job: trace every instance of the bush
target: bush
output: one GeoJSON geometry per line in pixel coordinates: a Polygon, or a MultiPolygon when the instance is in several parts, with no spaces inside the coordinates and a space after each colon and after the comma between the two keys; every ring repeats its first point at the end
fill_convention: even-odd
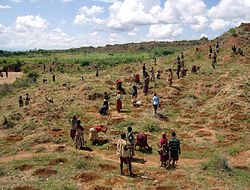
{"type": "Polygon", "coordinates": [[[28,79],[29,78],[33,78],[36,77],[36,78],[40,75],[35,71],[29,71],[27,74],[28,79]]]}
{"type": "Polygon", "coordinates": [[[85,160],[77,160],[75,164],[76,168],[79,169],[84,170],[88,170],[90,167],[90,163],[84,159],[85,160]]]}
{"type": "Polygon", "coordinates": [[[151,119],[145,119],[142,124],[142,127],[143,131],[154,132],[155,132],[160,130],[159,124],[155,121],[151,119]]]}
{"type": "Polygon", "coordinates": [[[6,172],[4,168],[2,167],[0,167],[0,177],[7,175],[6,174],[6,172]]]}
{"type": "Polygon", "coordinates": [[[82,60],[84,61],[80,61],[80,64],[83,68],[85,66],[89,66],[90,65],[90,61],[86,60],[82,60]]]}
{"type": "Polygon", "coordinates": [[[14,123],[14,122],[9,119],[7,119],[4,115],[4,119],[3,124],[2,124],[4,129],[6,129],[13,128],[15,124],[14,123]]]}
{"type": "Polygon", "coordinates": [[[165,56],[173,54],[175,52],[172,50],[168,50],[165,48],[161,48],[157,47],[159,48],[154,48],[152,51],[153,55],[156,56],[165,56]]]}
{"type": "Polygon", "coordinates": [[[236,37],[237,36],[236,29],[235,28],[231,28],[229,31],[232,35],[236,37]]]}
{"type": "Polygon", "coordinates": [[[116,124],[115,128],[119,130],[127,130],[128,127],[132,127],[134,124],[134,122],[132,121],[130,121],[126,120],[128,121],[124,121],[117,123],[119,124],[116,124]]]}
{"type": "Polygon", "coordinates": [[[225,172],[230,172],[233,170],[229,167],[228,162],[228,160],[224,157],[220,155],[216,155],[212,157],[207,163],[203,163],[202,165],[202,169],[204,170],[208,170],[214,172],[214,171],[225,172]]]}
{"type": "Polygon", "coordinates": [[[25,66],[22,66],[21,70],[25,73],[27,74],[27,73],[31,72],[32,68],[29,66],[27,65],[23,65],[25,66]]]}

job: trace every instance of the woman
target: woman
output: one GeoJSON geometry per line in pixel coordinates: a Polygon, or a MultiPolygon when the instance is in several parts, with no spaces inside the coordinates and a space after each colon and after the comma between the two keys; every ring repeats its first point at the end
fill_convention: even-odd
{"type": "Polygon", "coordinates": [[[149,77],[146,77],[144,80],[144,84],[143,91],[146,96],[148,92],[149,82],[149,77]]]}
{"type": "Polygon", "coordinates": [[[71,124],[70,136],[72,139],[73,141],[75,138],[76,131],[77,119],[76,115],[74,115],[71,121],[69,119],[69,121],[71,124]]]}
{"type": "Polygon", "coordinates": [[[168,141],[166,135],[166,134],[164,131],[162,134],[162,138],[160,140],[160,146],[159,151],[158,151],[160,155],[161,167],[164,167],[168,164],[166,164],[169,159],[168,141]]]}
{"type": "Polygon", "coordinates": [[[117,95],[116,99],[117,101],[116,106],[118,113],[120,113],[122,108],[122,95],[120,90],[117,91],[117,95]]]}

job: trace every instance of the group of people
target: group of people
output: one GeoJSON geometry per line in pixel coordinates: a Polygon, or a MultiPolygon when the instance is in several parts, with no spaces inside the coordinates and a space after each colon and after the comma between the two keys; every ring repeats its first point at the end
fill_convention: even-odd
{"type": "Polygon", "coordinates": [[[216,42],[215,46],[215,50],[213,53],[213,49],[211,45],[209,47],[209,58],[212,59],[212,66],[214,70],[217,63],[217,55],[219,52],[219,42],[216,42]]]}
{"type": "MultiPolygon", "coordinates": [[[[128,127],[127,129],[127,133],[122,133],[117,143],[117,154],[120,160],[120,169],[121,175],[124,175],[123,169],[123,165],[126,164],[128,165],[129,173],[130,176],[133,175],[132,168],[132,164],[133,158],[135,155],[135,148],[136,146],[143,147],[147,149],[149,149],[150,148],[147,142],[147,135],[142,132],[139,132],[136,141],[133,134],[132,127],[128,127]]],[[[181,153],[180,145],[180,141],[177,137],[175,131],[171,131],[172,138],[168,141],[167,136],[165,132],[162,133],[162,137],[160,140],[158,152],[160,156],[161,167],[165,167],[169,166],[174,168],[176,166],[176,162],[179,160],[179,156],[181,153]]]]}
{"type": "Polygon", "coordinates": [[[233,44],[232,49],[233,53],[236,54],[241,54],[239,55],[244,56],[243,50],[240,48],[236,48],[235,44],[234,46],[233,44]]]}
{"type": "Polygon", "coordinates": [[[30,102],[30,98],[28,93],[26,93],[26,96],[24,100],[23,101],[23,97],[21,96],[19,96],[19,102],[18,100],[19,103],[19,107],[22,108],[25,106],[23,105],[28,106],[30,102]]]}

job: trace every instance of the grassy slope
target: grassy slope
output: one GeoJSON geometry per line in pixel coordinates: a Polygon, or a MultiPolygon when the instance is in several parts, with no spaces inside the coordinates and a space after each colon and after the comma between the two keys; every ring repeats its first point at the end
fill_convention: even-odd
{"type": "MultiPolygon", "coordinates": [[[[139,99],[143,101],[143,106],[138,108],[132,108],[129,94],[124,97],[124,108],[128,111],[118,115],[115,110],[115,90],[114,81],[119,78],[123,79],[126,91],[130,92],[132,82],[131,77],[132,73],[141,72],[142,65],[136,63],[116,66],[100,72],[100,77],[96,78],[94,72],[86,72],[82,74],[57,74],[57,83],[52,83],[50,74],[42,74],[43,78],[47,77],[49,80],[48,84],[43,84],[40,79],[37,85],[32,85],[28,88],[23,88],[1,99],[0,118],[5,115],[15,123],[15,128],[0,131],[0,162],[5,163],[0,166],[0,188],[11,188],[19,186],[31,186],[38,189],[92,189],[97,186],[118,189],[196,189],[209,189],[213,188],[224,189],[248,189],[250,176],[248,165],[231,162],[232,169],[227,169],[225,159],[234,160],[240,155],[247,161],[249,154],[249,145],[245,142],[249,142],[249,83],[249,55],[242,57],[230,54],[232,42],[242,46],[246,40],[241,37],[224,36],[220,39],[222,50],[218,56],[218,66],[216,70],[212,69],[207,54],[208,43],[201,45],[199,54],[193,48],[185,52],[185,64],[190,69],[193,64],[201,66],[201,73],[194,75],[189,74],[185,79],[178,80],[174,77],[174,85],[182,90],[167,87],[165,70],[171,67],[175,56],[160,60],[155,69],[162,68],[164,72],[161,80],[150,83],[150,95],[144,97],[140,88],[139,99]],[[148,179],[123,177],[119,176],[118,160],[115,155],[115,145],[119,132],[130,123],[134,125],[134,132],[151,128],[155,132],[149,132],[149,143],[153,148],[153,154],[143,154],[137,150],[136,157],[148,161],[144,164],[134,163],[135,174],[148,175],[148,179]],[[79,114],[86,129],[94,124],[107,123],[111,130],[107,135],[111,143],[98,147],[93,147],[94,152],[78,151],[74,150],[72,141],[68,138],[69,127],[68,118],[75,114],[79,114]],[[163,130],[167,131],[168,137],[171,128],[175,129],[182,142],[182,154],[176,170],[167,171],[158,167],[157,143],[163,130]],[[97,113],[98,107],[102,104],[102,99],[88,100],[88,96],[97,93],[102,93],[106,91],[111,94],[111,117],[102,117],[97,113]],[[161,113],[169,117],[167,122],[154,117],[152,113],[151,100],[153,91],[158,93],[162,103],[161,113]],[[25,110],[19,110],[18,105],[18,96],[27,92],[30,94],[32,99],[31,105],[25,110]],[[48,168],[58,171],[53,175],[38,176],[33,174],[39,168],[48,168]],[[54,99],[54,104],[45,102],[45,95],[54,99]],[[67,160],[61,163],[50,163],[57,158],[67,160]],[[21,171],[19,166],[30,165],[27,170],[21,171]],[[61,128],[60,132],[52,132],[53,128],[61,128]],[[83,74],[85,81],[79,80],[83,74]]],[[[245,46],[244,51],[249,54],[249,47],[245,46]]],[[[145,63],[149,66],[153,63],[149,61],[145,63]]],[[[86,139],[88,135],[86,131],[86,139]]]]}

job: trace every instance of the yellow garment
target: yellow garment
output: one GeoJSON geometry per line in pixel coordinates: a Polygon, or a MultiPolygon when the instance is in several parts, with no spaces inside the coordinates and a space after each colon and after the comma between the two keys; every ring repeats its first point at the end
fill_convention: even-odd
{"type": "Polygon", "coordinates": [[[121,139],[119,139],[117,143],[117,155],[120,157],[128,157],[129,155],[129,151],[127,146],[128,146],[127,142],[125,140],[121,139]]]}

